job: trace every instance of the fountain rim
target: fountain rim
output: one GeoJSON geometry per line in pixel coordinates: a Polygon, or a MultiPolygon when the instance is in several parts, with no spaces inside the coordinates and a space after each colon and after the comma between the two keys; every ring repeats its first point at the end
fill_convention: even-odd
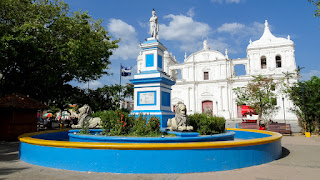
{"type": "Polygon", "coordinates": [[[32,136],[49,133],[52,133],[68,131],[70,129],[57,130],[38,132],[22,134],[17,138],[22,142],[35,145],[55,147],[71,148],[94,149],[106,149],[129,150],[166,150],[189,149],[205,149],[222,148],[237,147],[258,145],[270,143],[280,140],[283,136],[279,133],[268,131],[247,129],[227,128],[227,130],[232,131],[242,131],[258,133],[267,134],[272,136],[268,137],[252,139],[235,141],[226,141],[204,142],[197,142],[175,143],[113,143],[81,142],[75,142],[63,141],[49,140],[39,139],[31,137],[32,136]]]}

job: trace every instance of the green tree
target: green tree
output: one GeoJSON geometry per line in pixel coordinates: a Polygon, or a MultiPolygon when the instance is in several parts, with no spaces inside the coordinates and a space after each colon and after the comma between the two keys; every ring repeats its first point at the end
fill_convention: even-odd
{"type": "Polygon", "coordinates": [[[318,124],[319,126],[320,116],[320,78],[313,76],[310,80],[306,81],[301,81],[297,83],[293,86],[288,88],[286,92],[287,92],[289,97],[292,101],[295,106],[292,110],[294,111],[302,122],[300,124],[304,130],[308,132],[313,132],[311,131],[316,130],[316,126],[314,125],[318,124]]]}
{"type": "Polygon", "coordinates": [[[319,17],[320,15],[320,0],[307,0],[310,2],[314,4],[317,8],[315,11],[315,12],[314,16],[317,17],[319,17]]]}
{"type": "Polygon", "coordinates": [[[260,125],[260,121],[262,117],[263,114],[269,115],[267,114],[274,113],[279,108],[276,104],[276,100],[277,96],[275,92],[275,88],[277,84],[276,84],[272,78],[265,77],[261,75],[257,75],[259,76],[253,76],[254,79],[248,83],[246,87],[240,87],[233,89],[237,97],[236,100],[237,104],[245,104],[255,109],[258,114],[258,125],[260,125]]]}
{"type": "Polygon", "coordinates": [[[27,94],[43,102],[52,102],[64,98],[66,91],[71,89],[67,82],[74,80],[81,82],[98,79],[103,75],[108,73],[109,58],[115,48],[117,48],[117,40],[112,41],[105,28],[101,24],[103,20],[93,20],[87,12],[78,12],[71,13],[67,4],[60,0],[53,1],[45,0],[0,0],[0,73],[3,77],[0,81],[0,96],[5,94],[14,93],[18,93],[27,94]]]}

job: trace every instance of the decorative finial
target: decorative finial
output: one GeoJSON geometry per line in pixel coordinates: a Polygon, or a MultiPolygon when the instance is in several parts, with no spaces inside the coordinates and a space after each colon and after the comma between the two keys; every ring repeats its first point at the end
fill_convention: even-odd
{"type": "Polygon", "coordinates": [[[184,58],[187,59],[187,55],[185,51],[185,53],[184,58]]]}
{"type": "Polygon", "coordinates": [[[228,51],[229,50],[225,49],[225,56],[227,60],[228,58],[228,51]]]}
{"type": "Polygon", "coordinates": [[[265,20],[265,27],[268,27],[268,22],[269,21],[265,20]]]}
{"type": "Polygon", "coordinates": [[[288,34],[287,39],[290,40],[290,35],[289,36],[288,34]]]}
{"type": "Polygon", "coordinates": [[[252,40],[250,38],[249,43],[252,44],[252,40]]]}
{"type": "Polygon", "coordinates": [[[207,40],[204,40],[203,43],[203,49],[206,50],[208,49],[207,40]]]}
{"type": "Polygon", "coordinates": [[[150,29],[151,37],[158,39],[159,39],[158,36],[159,27],[158,22],[158,18],[157,18],[155,10],[153,8],[152,15],[152,16],[149,21],[150,23],[150,29]]]}

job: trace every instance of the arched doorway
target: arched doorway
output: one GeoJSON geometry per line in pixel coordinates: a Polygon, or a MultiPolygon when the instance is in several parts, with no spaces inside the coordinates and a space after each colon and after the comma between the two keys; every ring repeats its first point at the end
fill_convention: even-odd
{"type": "Polygon", "coordinates": [[[202,101],[202,114],[206,108],[210,108],[212,112],[212,116],[213,114],[213,102],[211,101],[202,101]]]}

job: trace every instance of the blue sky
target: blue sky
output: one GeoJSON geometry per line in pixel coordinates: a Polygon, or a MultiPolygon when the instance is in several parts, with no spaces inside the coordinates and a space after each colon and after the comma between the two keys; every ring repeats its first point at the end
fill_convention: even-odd
{"type": "MultiPolygon", "coordinates": [[[[120,63],[126,66],[136,66],[136,58],[139,53],[139,42],[149,37],[149,21],[153,7],[156,11],[160,27],[159,34],[161,42],[167,47],[168,51],[173,53],[179,62],[183,62],[185,51],[188,55],[201,49],[203,38],[207,37],[210,48],[223,52],[227,47],[229,58],[233,59],[246,57],[246,49],[250,39],[253,41],[258,39],[262,36],[264,25],[264,21],[268,20],[272,33],[278,37],[287,37],[288,34],[295,43],[295,55],[297,65],[305,67],[302,71],[303,79],[308,79],[313,75],[320,76],[320,59],[319,55],[320,29],[320,19],[313,16],[316,7],[306,0],[164,0],[160,1],[148,0],[64,0],[69,4],[71,11],[75,11],[79,10],[86,11],[95,19],[103,19],[103,25],[108,31],[113,38],[120,38],[123,40],[119,43],[119,47],[111,58],[110,73],[115,74],[112,76],[105,76],[98,80],[90,82],[90,88],[95,88],[100,87],[106,84],[112,84],[119,83],[119,69],[120,63]]],[[[72,82],[72,84],[85,88],[88,85],[72,82]]],[[[123,84],[127,83],[132,77],[123,77],[123,84]]]]}

